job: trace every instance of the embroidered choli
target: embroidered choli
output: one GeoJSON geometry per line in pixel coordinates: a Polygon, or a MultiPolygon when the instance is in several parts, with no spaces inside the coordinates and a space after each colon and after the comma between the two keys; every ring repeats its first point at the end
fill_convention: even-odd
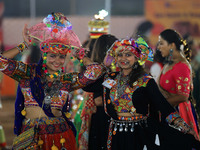
{"type": "Polygon", "coordinates": [[[115,99],[116,87],[116,85],[112,86],[112,88],[110,89],[102,85],[103,82],[108,79],[116,80],[116,77],[118,73],[108,73],[110,74],[106,74],[95,82],[88,86],[84,88],[85,91],[90,92],[99,92],[101,91],[103,96],[104,102],[104,107],[107,114],[116,120],[120,119],[117,114],[119,112],[128,112],[132,111],[134,113],[142,114],[143,116],[147,116],[153,112],[155,112],[160,111],[163,117],[169,123],[173,122],[174,118],[180,117],[175,110],[167,101],[163,96],[159,90],[157,85],[155,81],[151,76],[147,75],[143,76],[133,83],[133,89],[129,86],[127,86],[126,90],[125,90],[123,95],[121,95],[120,99],[115,99]],[[129,107],[128,109],[126,108],[129,107]]]}
{"type": "MultiPolygon", "coordinates": [[[[116,84],[111,88],[110,93],[110,98],[114,106],[116,111],[119,113],[121,113],[130,112],[130,111],[134,113],[136,110],[134,106],[133,105],[132,99],[132,95],[136,89],[142,86],[145,87],[147,83],[151,77],[149,76],[145,76],[141,78],[139,78],[136,82],[132,83],[134,84],[134,86],[132,89],[127,82],[127,84],[124,92],[120,97],[121,98],[117,98],[117,84],[116,84]]],[[[116,83],[118,83],[117,78],[115,78],[116,83]]]]}
{"type": "Polygon", "coordinates": [[[191,72],[189,66],[187,64],[180,62],[176,64],[175,64],[172,69],[167,71],[165,74],[161,74],[160,79],[160,86],[165,90],[170,93],[172,93],[187,96],[185,97],[189,97],[189,95],[191,88],[191,72]]]}
{"type": "MultiPolygon", "coordinates": [[[[95,81],[102,73],[102,66],[98,64],[87,65],[87,70],[83,73],[71,73],[65,74],[60,77],[60,81],[62,85],[59,91],[59,95],[53,96],[52,99],[51,103],[51,107],[54,108],[62,109],[67,99],[68,95],[68,93],[79,88],[81,88],[95,81]]],[[[26,64],[22,62],[8,59],[2,56],[0,56],[0,71],[14,79],[19,82],[25,100],[24,103],[25,107],[36,106],[38,106],[38,104],[34,98],[31,91],[30,84],[30,80],[33,75],[34,75],[37,64],[26,64]]],[[[42,73],[41,77],[44,76],[42,73]]]]}

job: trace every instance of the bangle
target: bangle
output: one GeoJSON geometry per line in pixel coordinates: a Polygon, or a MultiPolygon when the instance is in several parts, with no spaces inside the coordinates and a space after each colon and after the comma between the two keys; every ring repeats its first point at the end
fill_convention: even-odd
{"type": "Polygon", "coordinates": [[[17,50],[18,49],[20,53],[23,52],[24,49],[28,49],[30,47],[28,45],[25,41],[21,43],[17,46],[17,50]]]}
{"type": "Polygon", "coordinates": [[[24,43],[20,43],[16,48],[18,49],[20,53],[24,51],[23,50],[25,49],[25,44],[24,43]]]}
{"type": "Polygon", "coordinates": [[[23,44],[24,42],[25,48],[26,49],[30,48],[29,47],[28,43],[24,41],[23,44]]]}

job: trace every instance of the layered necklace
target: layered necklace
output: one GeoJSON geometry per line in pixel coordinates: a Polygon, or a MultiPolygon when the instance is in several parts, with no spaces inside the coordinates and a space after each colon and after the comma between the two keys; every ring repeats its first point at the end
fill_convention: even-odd
{"type": "Polygon", "coordinates": [[[121,72],[117,75],[116,79],[117,77],[117,85],[116,98],[119,99],[124,92],[127,86],[130,75],[124,76],[123,77],[122,72],[121,72]]]}

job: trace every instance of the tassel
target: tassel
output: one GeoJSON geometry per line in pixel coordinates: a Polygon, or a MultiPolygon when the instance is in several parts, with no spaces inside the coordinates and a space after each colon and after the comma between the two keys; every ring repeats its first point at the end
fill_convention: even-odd
{"type": "Polygon", "coordinates": [[[158,134],[156,134],[155,143],[156,145],[160,146],[160,142],[158,134]]]}
{"type": "Polygon", "coordinates": [[[147,150],[147,146],[145,145],[144,144],[143,150],[147,150]]]}
{"type": "Polygon", "coordinates": [[[5,134],[2,126],[0,124],[0,147],[5,147],[6,145],[6,143],[5,134]]]}

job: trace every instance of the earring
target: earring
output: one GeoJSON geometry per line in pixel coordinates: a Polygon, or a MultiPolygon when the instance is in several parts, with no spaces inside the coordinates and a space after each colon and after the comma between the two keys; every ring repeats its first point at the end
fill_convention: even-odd
{"type": "Polygon", "coordinates": [[[168,63],[171,64],[173,63],[173,49],[171,49],[169,50],[168,63]]]}
{"type": "Polygon", "coordinates": [[[139,64],[135,63],[134,62],[133,69],[137,69],[138,65],[139,64]]]}

